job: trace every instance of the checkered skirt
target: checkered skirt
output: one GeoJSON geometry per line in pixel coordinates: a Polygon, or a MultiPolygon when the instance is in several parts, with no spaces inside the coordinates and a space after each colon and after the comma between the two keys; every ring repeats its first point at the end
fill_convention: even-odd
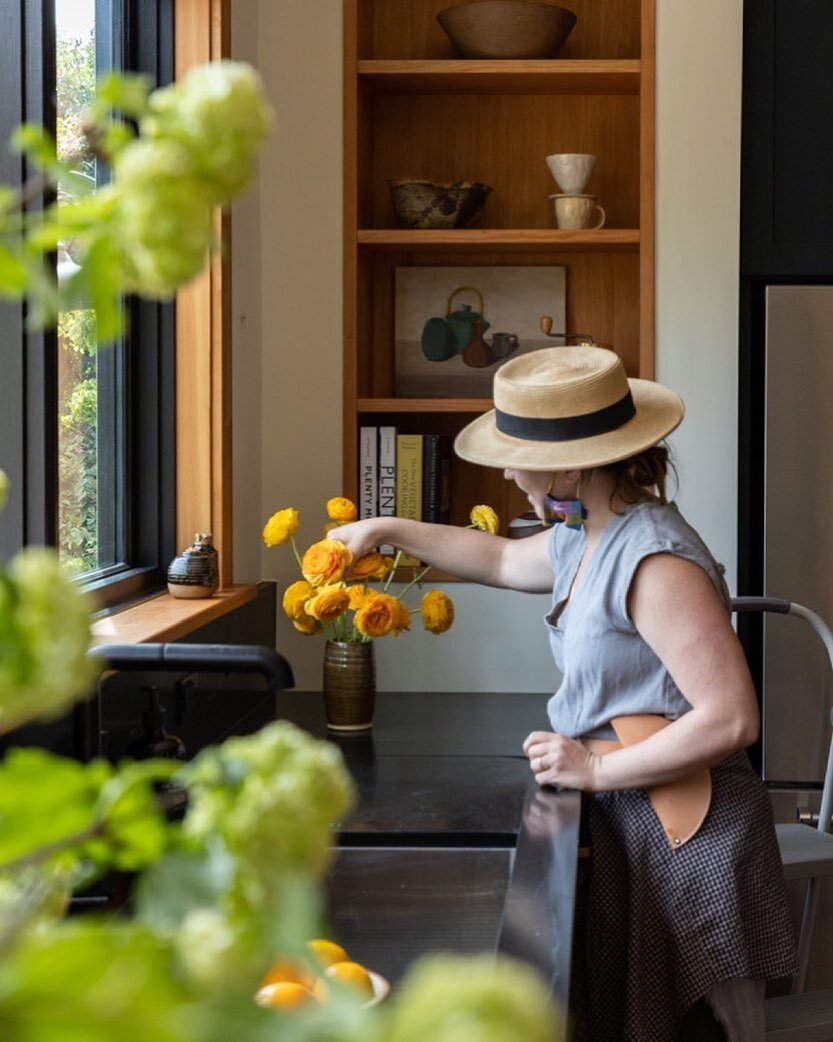
{"type": "Polygon", "coordinates": [[[791,976],[797,971],[796,948],[768,793],[742,751],[712,768],[713,795],[709,811],[698,833],[681,848],[671,848],[644,789],[588,795],[584,801],[584,824],[591,849],[591,858],[580,863],[573,959],[572,998],[576,1040],[583,1042],[673,1042],[682,1013],[720,981],[740,977],[769,980],[791,976]]]}

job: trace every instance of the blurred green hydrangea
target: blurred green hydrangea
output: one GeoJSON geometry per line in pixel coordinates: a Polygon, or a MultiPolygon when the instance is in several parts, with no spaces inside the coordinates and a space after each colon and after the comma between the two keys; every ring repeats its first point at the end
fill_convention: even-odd
{"type": "Polygon", "coordinates": [[[227,739],[222,746],[206,749],[181,773],[192,795],[183,833],[203,843],[218,836],[230,852],[257,873],[262,870],[270,876],[281,870],[319,876],[329,863],[332,825],[354,804],[354,787],[339,750],[329,743],[320,742],[286,721],[276,721],[251,736],[227,739]]]}
{"type": "Polygon", "coordinates": [[[42,547],[27,547],[13,559],[5,572],[0,568],[0,732],[37,715],[47,718],[58,715],[73,701],[89,693],[98,673],[98,667],[85,656],[91,641],[90,624],[91,602],[64,573],[55,551],[42,547]]]}
{"type": "Polygon", "coordinates": [[[179,83],[154,91],[149,100],[150,113],[141,120],[140,129],[144,138],[176,141],[184,147],[193,166],[194,175],[215,203],[225,203],[244,189],[251,178],[255,160],[272,121],[272,112],[263,100],[263,89],[259,76],[251,66],[240,62],[224,61],[193,68],[179,83]]]}
{"type": "Polygon", "coordinates": [[[386,1034],[386,1042],[544,1042],[551,1042],[562,1019],[544,982],[531,968],[504,956],[485,955],[466,957],[443,955],[425,957],[414,965],[401,985],[391,1007],[389,1029],[386,1034]]]}

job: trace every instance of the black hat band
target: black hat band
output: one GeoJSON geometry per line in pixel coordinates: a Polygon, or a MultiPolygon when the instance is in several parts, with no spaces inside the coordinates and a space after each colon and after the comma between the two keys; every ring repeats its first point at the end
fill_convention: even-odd
{"type": "Polygon", "coordinates": [[[594,412],[576,416],[553,418],[527,417],[514,415],[495,408],[497,430],[507,435],[528,441],[572,441],[610,432],[624,425],[636,415],[636,411],[630,389],[625,396],[612,404],[594,412]]]}

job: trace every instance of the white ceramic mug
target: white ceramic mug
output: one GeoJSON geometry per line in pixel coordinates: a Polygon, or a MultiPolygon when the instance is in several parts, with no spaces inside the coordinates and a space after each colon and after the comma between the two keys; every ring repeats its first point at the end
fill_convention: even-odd
{"type": "Polygon", "coordinates": [[[550,196],[554,201],[556,224],[559,229],[599,229],[605,224],[606,214],[604,208],[596,202],[596,197],[592,195],[580,194],[576,195],[562,194],[555,194],[550,196]]]}
{"type": "Polygon", "coordinates": [[[562,193],[569,195],[581,195],[596,163],[596,155],[592,154],[566,153],[557,153],[546,156],[546,162],[562,193]]]}

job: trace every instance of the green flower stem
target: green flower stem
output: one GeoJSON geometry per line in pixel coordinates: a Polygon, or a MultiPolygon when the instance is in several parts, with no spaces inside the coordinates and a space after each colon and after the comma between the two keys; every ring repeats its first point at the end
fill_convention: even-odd
{"type": "Polygon", "coordinates": [[[293,535],[291,535],[290,540],[293,552],[295,556],[300,571],[303,578],[302,562],[299,554],[295,540],[293,535]]]}
{"type": "Polygon", "coordinates": [[[411,588],[419,583],[431,568],[430,564],[417,574],[399,595],[400,600],[404,598],[411,588]]]}
{"type": "Polygon", "coordinates": [[[386,594],[388,591],[402,556],[402,551],[397,549],[394,560],[393,565],[382,589],[386,594]]]}

